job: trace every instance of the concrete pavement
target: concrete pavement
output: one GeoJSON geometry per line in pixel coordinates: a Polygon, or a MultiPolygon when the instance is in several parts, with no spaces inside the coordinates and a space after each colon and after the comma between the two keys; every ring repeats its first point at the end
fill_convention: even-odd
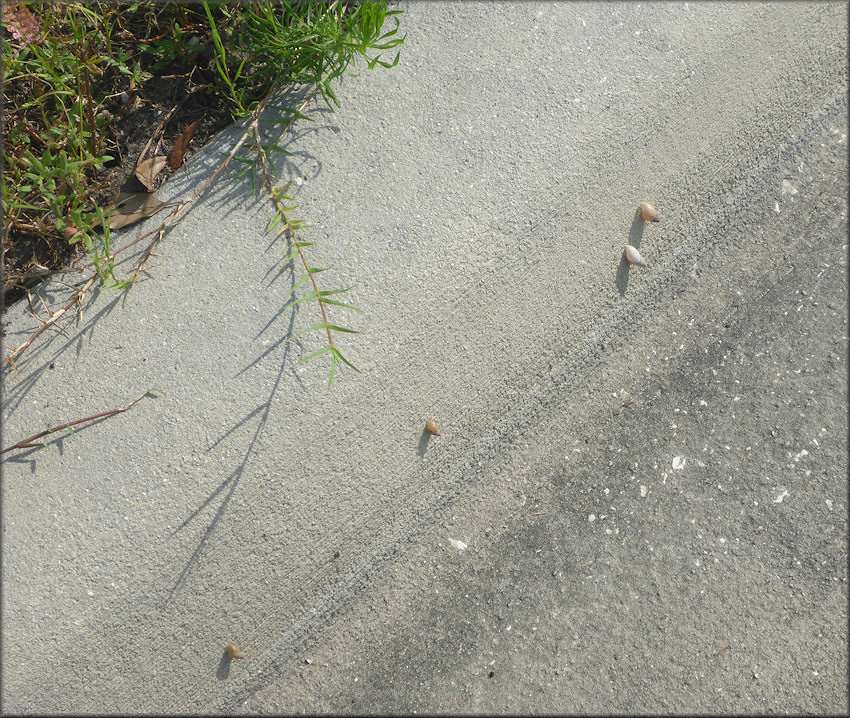
{"type": "MultiPolygon", "coordinates": [[[[153,384],[165,393],[38,450],[6,454],[3,466],[3,710],[16,713],[375,712],[847,712],[847,10],[845,4],[415,3],[404,6],[402,58],[393,71],[360,72],[339,85],[340,111],[315,108],[290,139],[280,177],[297,181],[298,215],[317,227],[304,234],[327,289],[355,285],[349,299],[366,313],[333,316],[359,332],[341,345],[363,374],[345,373],[328,392],[326,362],[294,363],[321,346],[318,336],[282,341],[318,321],[309,302],[284,309],[295,275],[276,273],[283,248],[263,232],[273,211],[243,183],[219,184],[160,245],[156,268],[126,295],[92,294],[80,323],[41,337],[3,379],[4,446],[56,423],[123,405],[153,384]],[[620,255],[627,240],[639,245],[649,268],[627,268],[620,255]],[[662,222],[646,226],[633,220],[640,199],[656,205],[662,222]],[[231,663],[222,653],[233,640],[246,657],[231,663]],[[441,424],[441,437],[422,435],[427,417],[441,424]]],[[[227,131],[158,194],[164,199],[186,196],[208,175],[237,136],[227,131]]],[[[39,325],[20,305],[9,310],[6,346],[17,346],[39,325]]],[[[67,292],[56,282],[39,290],[51,307],[67,292]]]]}

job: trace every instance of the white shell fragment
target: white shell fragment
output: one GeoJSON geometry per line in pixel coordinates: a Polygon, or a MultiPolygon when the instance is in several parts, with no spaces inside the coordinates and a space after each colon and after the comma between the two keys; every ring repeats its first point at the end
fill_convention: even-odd
{"type": "Polygon", "coordinates": [[[643,267],[647,267],[648,266],[642,256],[636,248],[630,245],[626,245],[624,249],[624,256],[629,263],[643,267]]]}

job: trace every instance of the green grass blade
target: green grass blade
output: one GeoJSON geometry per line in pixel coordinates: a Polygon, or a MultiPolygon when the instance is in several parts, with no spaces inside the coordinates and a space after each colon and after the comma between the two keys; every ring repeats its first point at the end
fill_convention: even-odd
{"type": "Polygon", "coordinates": [[[283,308],[290,308],[302,302],[317,298],[316,297],[316,293],[312,292],[311,294],[286,304],[283,308]]]}
{"type": "Polygon", "coordinates": [[[325,299],[321,299],[322,303],[334,305],[344,307],[363,314],[363,310],[348,304],[335,300],[325,299]]]}
{"type": "Polygon", "coordinates": [[[333,347],[329,344],[324,347],[299,360],[296,364],[300,364],[325,353],[332,351],[333,347]]]}
{"type": "Polygon", "coordinates": [[[297,247],[289,253],[283,261],[283,266],[280,271],[284,271],[289,264],[294,259],[299,256],[299,251],[297,247]]]}
{"type": "Polygon", "coordinates": [[[345,289],[337,290],[324,290],[319,293],[321,297],[337,294],[348,292],[354,285],[350,287],[345,289]]]}
{"type": "MultiPolygon", "coordinates": [[[[295,290],[299,287],[305,282],[310,279],[310,273],[304,275],[301,279],[297,281],[290,291],[290,294],[295,292],[295,290]]],[[[312,295],[315,296],[315,291],[312,295]]],[[[313,298],[312,296],[308,298],[313,298]]]]}
{"type": "Polygon", "coordinates": [[[270,231],[282,221],[283,217],[282,211],[278,210],[272,217],[266,230],[266,233],[270,231]]]}
{"type": "Polygon", "coordinates": [[[310,327],[288,338],[286,341],[291,341],[300,337],[307,333],[321,329],[324,330],[327,326],[323,321],[310,327]]]}
{"type": "Polygon", "coordinates": [[[344,357],[340,351],[334,348],[334,354],[340,359],[348,366],[359,373],[360,373],[360,370],[348,360],[344,357]]]}

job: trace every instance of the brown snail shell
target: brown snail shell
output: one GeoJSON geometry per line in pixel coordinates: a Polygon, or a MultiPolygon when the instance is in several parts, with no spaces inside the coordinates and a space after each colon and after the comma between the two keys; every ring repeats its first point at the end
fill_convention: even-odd
{"type": "Polygon", "coordinates": [[[236,643],[231,643],[226,646],[225,651],[230,659],[244,659],[243,653],[236,643]]]}
{"type": "Polygon", "coordinates": [[[659,216],[655,208],[647,202],[641,202],[638,208],[639,214],[644,221],[659,222],[660,220],[659,216]]]}
{"type": "Polygon", "coordinates": [[[647,267],[648,266],[642,256],[636,248],[630,245],[626,245],[624,249],[624,256],[629,263],[643,267],[647,267]]]}
{"type": "Polygon", "coordinates": [[[426,420],[425,431],[431,435],[440,435],[440,430],[438,424],[433,420],[426,420]]]}

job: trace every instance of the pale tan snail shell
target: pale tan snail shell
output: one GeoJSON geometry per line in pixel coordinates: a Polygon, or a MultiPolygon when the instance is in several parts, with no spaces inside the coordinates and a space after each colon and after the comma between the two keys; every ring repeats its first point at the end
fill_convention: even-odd
{"type": "Polygon", "coordinates": [[[640,203],[638,210],[641,217],[644,221],[656,222],[660,222],[659,216],[655,208],[646,201],[640,203]]]}
{"type": "Polygon", "coordinates": [[[234,659],[244,659],[243,653],[236,643],[231,643],[226,646],[225,650],[229,658],[234,659]]]}
{"type": "Polygon", "coordinates": [[[438,424],[433,420],[426,420],[425,431],[431,435],[440,435],[440,430],[438,424]]]}
{"type": "Polygon", "coordinates": [[[624,249],[624,256],[629,263],[643,267],[647,267],[648,266],[642,256],[636,248],[630,245],[626,245],[624,249]]]}

